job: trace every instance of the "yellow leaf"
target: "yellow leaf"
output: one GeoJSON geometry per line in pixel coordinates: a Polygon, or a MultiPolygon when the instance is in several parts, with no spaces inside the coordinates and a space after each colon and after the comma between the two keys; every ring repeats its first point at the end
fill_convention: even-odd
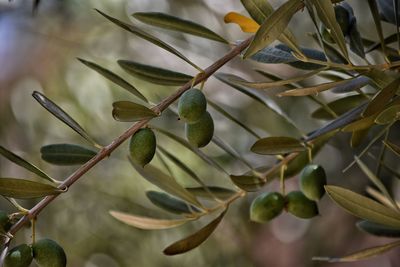
{"type": "Polygon", "coordinates": [[[233,23],[238,24],[243,32],[252,33],[256,32],[259,28],[260,27],[258,23],[252,19],[250,18],[235,12],[229,12],[229,13],[225,15],[224,20],[225,23],[233,23]]]}

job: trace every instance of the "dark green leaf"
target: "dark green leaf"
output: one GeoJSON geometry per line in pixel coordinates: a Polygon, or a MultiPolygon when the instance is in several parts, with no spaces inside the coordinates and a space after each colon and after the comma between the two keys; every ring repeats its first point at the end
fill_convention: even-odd
{"type": "Polygon", "coordinates": [[[148,191],[147,190],[146,195],[151,202],[158,207],[167,211],[170,212],[178,214],[191,214],[195,212],[199,212],[199,210],[193,206],[190,206],[186,203],[178,199],[167,194],[162,192],[152,191],[148,191]]]}
{"type": "Polygon", "coordinates": [[[111,216],[124,223],[131,226],[142,229],[147,230],[154,230],[167,229],[175,227],[182,225],[191,220],[191,219],[187,218],[183,219],[174,219],[169,220],[152,218],[129,214],[117,211],[110,211],[111,216]]]}
{"type": "Polygon", "coordinates": [[[7,197],[22,199],[31,198],[38,198],[63,192],[64,191],[57,188],[51,185],[32,181],[20,179],[12,178],[0,178],[0,195],[7,197]]]}
{"type": "Polygon", "coordinates": [[[76,145],[72,144],[53,144],[47,145],[42,147],[40,151],[42,159],[49,163],[56,165],[80,165],[85,163],[94,157],[98,153],[94,151],[81,146],[76,145]]]}
{"type": "Polygon", "coordinates": [[[365,55],[363,43],[361,37],[361,36],[358,30],[355,22],[352,23],[354,24],[350,27],[350,31],[348,36],[349,40],[350,50],[362,58],[365,58],[365,55]]]}
{"type": "Polygon", "coordinates": [[[134,34],[143,39],[148,41],[177,56],[191,65],[197,69],[201,69],[199,67],[192,62],[186,57],[181,53],[174,48],[163,41],[152,35],[148,33],[133,25],[125,23],[113,17],[109,16],[102,12],[96,9],[96,11],[106,18],[120,27],[134,34]]]}
{"type": "Polygon", "coordinates": [[[242,175],[230,175],[230,177],[233,183],[238,187],[246,191],[247,191],[251,192],[260,190],[266,183],[266,181],[262,179],[261,178],[251,174],[246,174],[242,175]]]}
{"type": "Polygon", "coordinates": [[[148,119],[156,117],[157,115],[154,111],[142,105],[133,102],[127,101],[119,101],[113,103],[113,107],[112,114],[113,118],[118,121],[127,122],[139,121],[144,119],[148,119]]]}
{"type": "Polygon", "coordinates": [[[143,168],[135,163],[131,160],[129,160],[138,173],[144,178],[151,183],[163,190],[177,197],[181,198],[181,199],[198,207],[203,207],[194,196],[180,185],[174,178],[166,174],[157,168],[148,164],[143,168]]]}
{"type": "Polygon", "coordinates": [[[359,229],[369,234],[377,236],[390,237],[394,237],[399,238],[400,236],[400,229],[398,228],[391,227],[376,223],[364,220],[360,221],[356,224],[359,229]]]}
{"type": "Polygon", "coordinates": [[[250,57],[250,59],[261,63],[272,64],[277,64],[295,62],[299,60],[295,57],[289,52],[272,46],[269,46],[262,49],[250,57]]]}
{"type": "MultiPolygon", "coordinates": [[[[327,104],[328,107],[336,113],[334,114],[340,115],[344,114],[344,113],[353,108],[357,107],[361,103],[366,101],[365,97],[361,95],[351,95],[353,96],[344,97],[337,100],[331,102],[327,104]]],[[[310,115],[314,118],[319,119],[329,120],[334,118],[331,113],[327,112],[324,108],[319,108],[315,111],[310,115]]]]}
{"type": "Polygon", "coordinates": [[[294,138],[288,137],[268,137],[260,139],[254,143],[250,150],[255,153],[265,155],[276,155],[295,152],[300,152],[305,150],[304,145],[298,140],[294,138]]]}
{"type": "Polygon", "coordinates": [[[256,33],[254,38],[252,42],[249,47],[244,54],[244,58],[251,56],[257,52],[270,44],[278,38],[286,28],[293,15],[295,14],[302,5],[302,1],[298,0],[289,0],[281,6],[266,19],[264,21],[256,33]]]}
{"type": "Polygon", "coordinates": [[[125,89],[142,100],[146,102],[148,102],[148,101],[136,88],[119,76],[109,70],[104,68],[97,64],[89,61],[78,58],[78,60],[87,66],[100,74],[114,83],[125,89]]]}
{"type": "Polygon", "coordinates": [[[203,26],[199,24],[167,14],[158,12],[138,12],[131,15],[143,23],[162,28],[190,34],[213,40],[225,43],[229,42],[214,32],[203,26]]]}
{"type": "MultiPolygon", "coordinates": [[[[325,66],[319,64],[311,63],[303,61],[297,59],[296,61],[286,63],[293,67],[300,69],[309,70],[313,70],[322,68],[325,66]]],[[[302,53],[308,58],[311,59],[325,62],[327,61],[326,57],[324,53],[318,50],[307,48],[301,48],[302,53]]],[[[277,48],[284,51],[288,53],[293,53],[293,50],[287,46],[282,44],[280,44],[275,47],[277,48]]]]}
{"type": "Polygon", "coordinates": [[[330,197],[340,206],[350,213],[357,217],[377,223],[389,226],[400,228],[400,213],[377,202],[369,198],[363,196],[347,189],[335,186],[325,186],[325,188],[330,197]]]}
{"type": "MultiPolygon", "coordinates": [[[[366,52],[368,53],[380,46],[381,46],[384,55],[386,56],[386,48],[385,44],[387,44],[388,40],[383,38],[383,32],[381,23],[380,18],[380,16],[376,0],[368,0],[369,8],[373,16],[374,23],[379,37],[380,42],[375,43],[377,44],[372,45],[368,48],[366,52]]],[[[397,37],[396,34],[393,34],[393,41],[397,41],[397,37]]]]}
{"type": "Polygon", "coordinates": [[[212,198],[212,196],[215,196],[220,199],[228,199],[233,196],[236,192],[236,191],[229,189],[221,187],[215,186],[207,186],[207,190],[203,187],[192,187],[188,188],[187,186],[186,190],[187,190],[193,194],[198,197],[207,198],[212,198]],[[209,192],[213,193],[212,194],[211,196],[209,192]]]}
{"type": "Polygon", "coordinates": [[[132,75],[136,77],[152,83],[157,84],[171,86],[177,86],[182,85],[188,82],[193,78],[192,76],[177,72],[157,67],[143,64],[137,62],[125,60],[118,60],[118,64],[126,71],[132,75]]]}
{"type": "Polygon", "coordinates": [[[24,159],[19,156],[8,150],[2,146],[0,146],[0,154],[2,155],[9,160],[22,167],[33,173],[34,173],[40,177],[52,182],[56,181],[53,179],[37,167],[34,165],[28,162],[24,159]]]}
{"type": "Polygon", "coordinates": [[[340,94],[341,93],[345,93],[354,91],[358,90],[367,85],[371,83],[371,81],[368,77],[361,75],[362,76],[355,77],[355,78],[350,80],[346,83],[343,84],[332,89],[331,92],[340,94]]]}
{"type": "Polygon", "coordinates": [[[394,105],[389,107],[384,110],[376,117],[375,122],[377,124],[383,125],[386,124],[392,123],[395,121],[400,119],[400,105],[394,105]]]}
{"type": "Polygon", "coordinates": [[[175,255],[184,253],[193,249],[197,247],[205,241],[209,237],[219,224],[227,211],[224,211],[215,219],[195,233],[187,237],[172,244],[162,251],[167,255],[175,255]]]}
{"type": "Polygon", "coordinates": [[[32,95],[43,107],[60,120],[66,124],[76,132],[96,147],[100,147],[86,132],[81,126],[62,109],[57,105],[45,96],[42,94],[36,91],[34,91],[32,95]]]}

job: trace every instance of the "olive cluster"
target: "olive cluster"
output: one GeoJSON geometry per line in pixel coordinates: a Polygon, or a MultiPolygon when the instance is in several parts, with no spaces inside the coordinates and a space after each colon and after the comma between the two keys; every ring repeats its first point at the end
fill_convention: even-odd
{"type": "Polygon", "coordinates": [[[301,191],[293,191],[284,196],[278,192],[270,192],[264,193],[255,198],[250,208],[250,219],[255,222],[264,223],[269,221],[281,214],[283,210],[285,210],[298,218],[308,219],[318,215],[318,210],[317,201],[325,194],[324,186],[326,183],[326,175],[324,170],[320,165],[310,164],[304,167],[300,175],[300,187],[301,191]]]}
{"type": "Polygon", "coordinates": [[[50,239],[41,239],[32,244],[33,245],[23,244],[19,245],[11,249],[8,253],[5,259],[4,264],[5,267],[29,267],[32,261],[35,260],[36,264],[40,267],[65,267],[67,262],[66,255],[62,247],[54,241],[50,239]]]}

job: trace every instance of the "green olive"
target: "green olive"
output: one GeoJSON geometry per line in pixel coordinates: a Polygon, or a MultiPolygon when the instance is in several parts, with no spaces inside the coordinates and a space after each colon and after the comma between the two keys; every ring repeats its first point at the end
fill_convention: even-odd
{"type": "Polygon", "coordinates": [[[205,97],[203,93],[198,89],[193,88],[183,93],[179,100],[178,105],[178,112],[180,117],[184,122],[189,123],[194,123],[198,121],[202,117],[206,111],[207,102],[205,97]]]}
{"type": "Polygon", "coordinates": [[[307,219],[307,218],[311,218],[318,215],[318,208],[316,202],[308,199],[301,191],[293,191],[288,194],[287,195],[285,201],[286,206],[285,207],[287,211],[297,217],[307,219]]]}
{"type": "Polygon", "coordinates": [[[281,214],[285,204],[284,197],[280,193],[276,192],[265,193],[260,195],[256,198],[253,201],[250,208],[250,220],[256,222],[260,223],[264,223],[269,221],[281,214]]]}
{"type": "Polygon", "coordinates": [[[144,128],[139,130],[131,137],[129,147],[130,155],[133,161],[143,167],[151,161],[154,156],[156,149],[156,138],[154,132],[148,128],[144,128]]]}
{"type": "Polygon", "coordinates": [[[0,211],[0,232],[6,232],[10,229],[12,225],[10,219],[8,215],[5,211],[0,211]]]}
{"type": "Polygon", "coordinates": [[[191,124],[186,124],[185,127],[186,137],[190,144],[196,147],[200,148],[206,146],[211,140],[213,136],[214,130],[214,125],[213,120],[211,116],[208,112],[205,112],[201,118],[195,123],[191,124]]]}
{"type": "Polygon", "coordinates": [[[66,254],[61,246],[54,241],[49,239],[42,239],[35,242],[32,246],[33,252],[33,256],[38,266],[43,267],[65,267],[67,262],[66,254]]]}
{"type": "Polygon", "coordinates": [[[326,179],[326,175],[324,170],[321,165],[310,164],[305,166],[300,175],[300,187],[305,196],[311,200],[318,201],[325,193],[324,187],[327,183],[326,179]]]}
{"type": "Polygon", "coordinates": [[[7,267],[26,267],[30,266],[31,263],[33,258],[32,253],[32,249],[29,245],[25,244],[22,244],[17,246],[10,250],[5,258],[4,262],[4,266],[7,267]]]}

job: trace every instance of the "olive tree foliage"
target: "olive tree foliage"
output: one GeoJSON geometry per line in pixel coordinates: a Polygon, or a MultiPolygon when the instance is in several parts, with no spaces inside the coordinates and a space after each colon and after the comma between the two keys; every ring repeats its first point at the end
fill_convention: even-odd
{"type": "MultiPolygon", "coordinates": [[[[284,0],[275,10],[267,0],[241,0],[249,16],[232,11],[224,17],[225,23],[235,23],[250,36],[245,40],[229,41],[197,22],[158,12],[139,12],[132,14],[135,23],[128,23],[98,10],[99,14],[111,23],[171,53],[197,70],[198,74],[194,76],[132,60],[117,60],[118,65],[134,77],[151,83],[175,87],[175,92],[157,104],[151,102],[132,84],[115,73],[89,59],[78,59],[86,66],[132,94],[133,101],[125,100],[112,103],[114,120],[135,123],[107,146],[100,144],[73,118],[56,103],[39,92],[33,92],[32,97],[49,112],[80,135],[91,147],[68,143],[45,145],[40,149],[42,160],[55,165],[80,165],[75,172],[61,182],[1,145],[0,154],[11,161],[35,174],[42,182],[6,177],[0,178],[0,194],[16,207],[16,213],[2,215],[0,221],[4,237],[1,261],[12,261],[13,250],[9,250],[11,239],[27,224],[31,222],[34,240],[35,222],[41,211],[61,194],[67,194],[69,188],[97,164],[107,157],[112,157],[112,152],[129,139],[129,160],[133,168],[145,179],[160,189],[146,192],[147,198],[156,206],[173,214],[173,218],[146,217],[111,209],[109,215],[121,222],[140,229],[155,230],[174,228],[207,217],[210,221],[204,227],[165,248],[164,253],[169,256],[184,253],[198,247],[216,230],[232,203],[245,198],[248,192],[256,192],[275,179],[280,182],[280,192],[261,193],[252,203],[248,217],[255,222],[265,223],[286,212],[303,219],[310,219],[318,215],[318,201],[326,192],[334,203],[360,219],[356,226],[372,235],[400,238],[400,207],[380,177],[383,169],[397,179],[400,175],[385,159],[388,153],[400,157],[400,146],[388,137],[400,116],[400,100],[398,94],[400,83],[399,66],[400,36],[396,26],[390,35],[384,36],[382,23],[399,25],[399,9],[397,0],[368,0],[369,14],[375,25],[376,40],[368,40],[359,30],[353,9],[345,0],[284,0]],[[230,112],[207,98],[202,89],[212,75],[235,90],[255,100],[274,112],[291,132],[284,136],[259,136],[249,122],[242,121],[230,112]],[[375,187],[367,188],[368,197],[342,187],[327,184],[323,167],[312,163],[313,159],[326,143],[343,132],[350,133],[349,145],[354,149],[354,158],[343,171],[353,166],[358,167],[375,187]],[[215,41],[227,46],[226,54],[204,69],[166,42],[141,28],[139,22],[167,31],[176,31],[207,39],[211,47],[215,41]],[[320,106],[311,115],[310,120],[324,120],[326,124],[306,134],[290,117],[261,97],[258,92],[267,91],[272,88],[282,88],[277,96],[289,98],[307,98],[320,106]],[[258,140],[246,149],[252,153],[277,157],[274,166],[258,166],[243,157],[238,149],[227,144],[222,136],[215,135],[213,117],[217,113],[242,128],[244,132],[258,140]],[[192,152],[201,160],[230,179],[232,187],[228,188],[207,184],[173,151],[168,150],[157,139],[161,134],[192,152]],[[263,81],[253,81],[218,70],[237,56],[248,62],[257,62],[257,72],[263,75],[263,81]],[[288,26],[294,15],[311,17],[314,27],[309,32],[314,43],[311,47],[300,45],[288,26]],[[243,173],[231,173],[219,162],[202,150],[211,142],[234,160],[242,163],[248,170],[243,173]],[[151,124],[154,118],[169,120],[162,115],[165,110],[173,112],[185,126],[185,137],[171,131],[151,124]],[[171,162],[199,186],[185,188],[174,177],[167,164],[157,166],[151,162],[155,155],[163,162],[171,162]],[[301,71],[297,76],[284,78],[261,67],[269,64],[286,64],[301,71]],[[300,190],[288,192],[285,187],[285,180],[300,174],[300,190]],[[40,198],[41,202],[30,208],[22,207],[17,199],[40,198]],[[327,103],[319,96],[329,91],[338,96],[335,101],[327,103]],[[368,166],[365,162],[371,156],[377,166],[368,166]],[[310,85],[309,80],[321,82],[310,85]]],[[[370,248],[339,258],[315,257],[314,260],[331,261],[356,261],[381,254],[400,245],[400,240],[370,248]]],[[[40,1],[35,1],[36,8],[40,1]]]]}

